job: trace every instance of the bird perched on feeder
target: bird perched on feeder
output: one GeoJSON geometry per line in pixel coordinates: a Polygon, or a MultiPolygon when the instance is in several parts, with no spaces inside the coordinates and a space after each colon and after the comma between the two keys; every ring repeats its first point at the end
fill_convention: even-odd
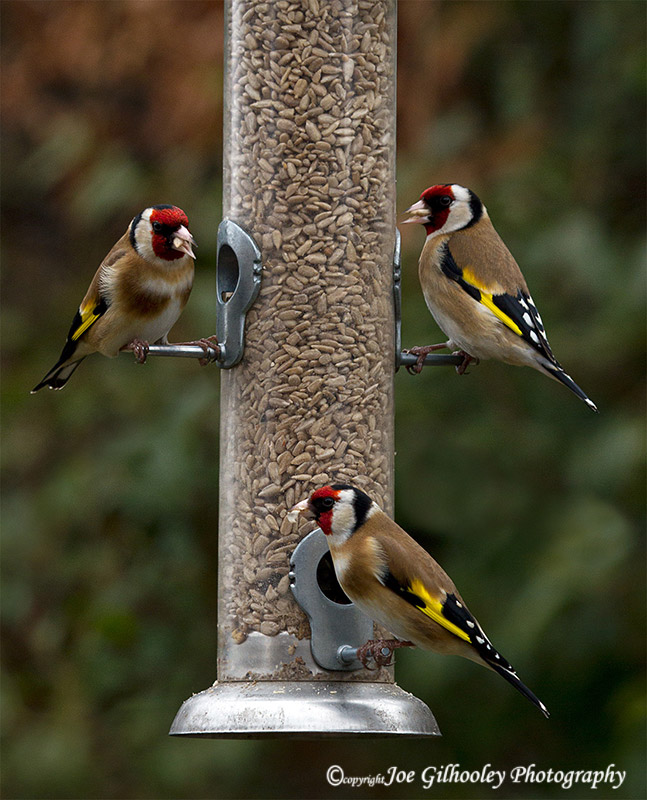
{"type": "Polygon", "coordinates": [[[379,665],[387,662],[381,654],[384,647],[416,646],[443,654],[454,654],[470,659],[497,672],[539,708],[548,717],[546,706],[521,682],[512,666],[496,650],[473,615],[469,611],[451,579],[429,554],[371,500],[363,491],[344,483],[321,488],[292,508],[287,516],[294,523],[302,513],[313,517],[327,538],[337,578],[346,595],[366,614],[398,637],[394,640],[372,641],[358,649],[358,657],[365,667],[370,656],[379,665]]]}
{"type": "MultiPolygon", "coordinates": [[[[188,219],[181,209],[172,205],[157,205],[145,209],[133,219],[125,233],[111,249],[97,270],[74,318],[59,360],[33,389],[32,394],[45,386],[60,390],[84,358],[95,351],[112,358],[125,349],[133,350],[138,361],[146,361],[149,343],[166,344],[169,331],[180,315],[190,295],[194,274],[194,240],[188,228],[188,219]]],[[[217,345],[206,339],[197,342],[206,353],[209,348],[217,349],[217,345]]]]}
{"type": "Polygon", "coordinates": [[[403,222],[424,224],[427,236],[419,261],[419,278],[427,306],[439,326],[449,338],[446,343],[412,348],[408,351],[418,356],[418,361],[409,370],[417,373],[421,371],[425,356],[436,349],[457,348],[464,360],[456,370],[462,375],[470,362],[491,358],[515,365],[532,367],[565,385],[596,412],[597,407],[565,371],[552,353],[541,319],[518,264],[494,228],[484,205],[471,190],[456,184],[443,184],[429,187],[407,211],[410,216],[403,222]]]}

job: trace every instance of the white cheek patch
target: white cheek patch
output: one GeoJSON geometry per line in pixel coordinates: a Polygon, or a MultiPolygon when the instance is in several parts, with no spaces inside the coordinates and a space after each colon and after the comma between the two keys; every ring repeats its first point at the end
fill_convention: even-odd
{"type": "Polygon", "coordinates": [[[334,507],[332,517],[331,532],[332,542],[338,546],[348,539],[354,531],[356,526],[356,517],[354,507],[352,502],[353,494],[352,490],[342,490],[340,497],[334,507]]]}
{"type": "Polygon", "coordinates": [[[472,221],[473,215],[472,211],[468,203],[456,200],[452,206],[447,220],[440,232],[448,233],[460,230],[466,226],[472,221]]]}

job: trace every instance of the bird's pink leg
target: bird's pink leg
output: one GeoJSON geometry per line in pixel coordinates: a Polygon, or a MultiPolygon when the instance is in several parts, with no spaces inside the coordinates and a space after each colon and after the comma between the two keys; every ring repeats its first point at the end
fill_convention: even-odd
{"type": "Polygon", "coordinates": [[[472,356],[463,350],[459,350],[452,354],[462,356],[463,360],[460,365],[456,366],[456,371],[458,375],[466,374],[466,370],[471,363],[478,365],[479,363],[479,359],[472,356]]]}
{"type": "Polygon", "coordinates": [[[416,363],[406,367],[407,371],[411,374],[419,374],[423,368],[425,357],[429,354],[440,349],[447,349],[451,342],[446,342],[433,345],[423,346],[415,346],[407,350],[404,350],[405,353],[416,355],[418,358],[416,363]]]}
{"type": "Polygon", "coordinates": [[[389,639],[387,640],[370,640],[358,649],[357,653],[357,657],[364,667],[369,669],[367,662],[369,658],[372,658],[377,667],[390,666],[394,650],[401,647],[411,647],[415,646],[412,642],[395,639],[389,639]]]}
{"type": "Polygon", "coordinates": [[[139,339],[135,339],[120,349],[134,352],[135,359],[138,363],[142,364],[146,362],[149,350],[149,342],[139,339]]]}

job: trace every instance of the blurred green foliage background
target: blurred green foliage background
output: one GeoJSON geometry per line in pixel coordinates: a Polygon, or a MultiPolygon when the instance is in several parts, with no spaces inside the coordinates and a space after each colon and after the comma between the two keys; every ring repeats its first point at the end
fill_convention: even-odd
{"type": "MultiPolygon", "coordinates": [[[[547,722],[502,681],[466,662],[411,651],[398,656],[397,682],[429,703],[445,736],[437,741],[232,742],[171,739],[165,734],[182,700],[215,679],[218,441],[217,370],[182,361],[89,358],[62,394],[27,392],[56,359],[75,309],[97,265],[135,213],[151,203],[173,202],[186,210],[200,247],[196,282],[187,310],[171,335],[175,341],[213,333],[215,242],[221,207],[223,5],[219,2],[2,1],[2,491],[2,796],[8,798],[327,798],[351,793],[327,786],[324,770],[335,762],[352,776],[458,762],[464,770],[534,763],[556,769],[604,769],[612,763],[629,774],[614,798],[645,798],[644,292],[645,252],[645,7],[643,2],[445,2],[402,0],[399,5],[398,196],[402,212],[432,182],[459,182],[476,190],[524,270],[558,358],[601,408],[596,416],[565,389],[532,371],[486,362],[459,379],[452,369],[426,369],[420,377],[397,374],[396,516],[449,571],[492,638],[554,714],[547,722]]],[[[416,264],[424,232],[403,229],[404,346],[431,343],[440,337],[418,290],[416,264]]],[[[352,797],[483,797],[485,786],[447,785],[424,793],[419,785],[353,790],[352,797]]],[[[549,798],[565,794],[555,785],[505,786],[498,797],[549,798]]],[[[578,788],[569,795],[611,797],[611,790],[578,788]]]]}

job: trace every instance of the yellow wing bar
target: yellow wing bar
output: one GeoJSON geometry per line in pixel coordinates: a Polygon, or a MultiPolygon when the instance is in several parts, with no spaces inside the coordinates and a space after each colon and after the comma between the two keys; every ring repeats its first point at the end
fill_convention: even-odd
{"type": "Polygon", "coordinates": [[[411,584],[410,590],[425,603],[424,607],[419,607],[422,612],[453,634],[466,641],[472,643],[469,635],[444,617],[442,603],[431,596],[420,580],[414,579],[411,584]]]}
{"type": "Polygon", "coordinates": [[[492,295],[481,291],[481,302],[498,318],[508,327],[519,336],[523,335],[519,326],[507,315],[499,308],[494,303],[492,299],[492,295]]]}
{"type": "Polygon", "coordinates": [[[78,340],[82,335],[102,314],[96,310],[96,306],[91,309],[79,309],[79,314],[81,319],[81,323],[75,330],[70,337],[72,341],[78,340]]]}
{"type": "Polygon", "coordinates": [[[463,271],[463,279],[480,292],[481,297],[480,301],[499,319],[508,327],[519,336],[523,336],[522,330],[514,321],[511,317],[506,314],[497,306],[493,303],[493,294],[487,291],[486,287],[479,281],[476,278],[472,270],[466,267],[463,271]]]}

